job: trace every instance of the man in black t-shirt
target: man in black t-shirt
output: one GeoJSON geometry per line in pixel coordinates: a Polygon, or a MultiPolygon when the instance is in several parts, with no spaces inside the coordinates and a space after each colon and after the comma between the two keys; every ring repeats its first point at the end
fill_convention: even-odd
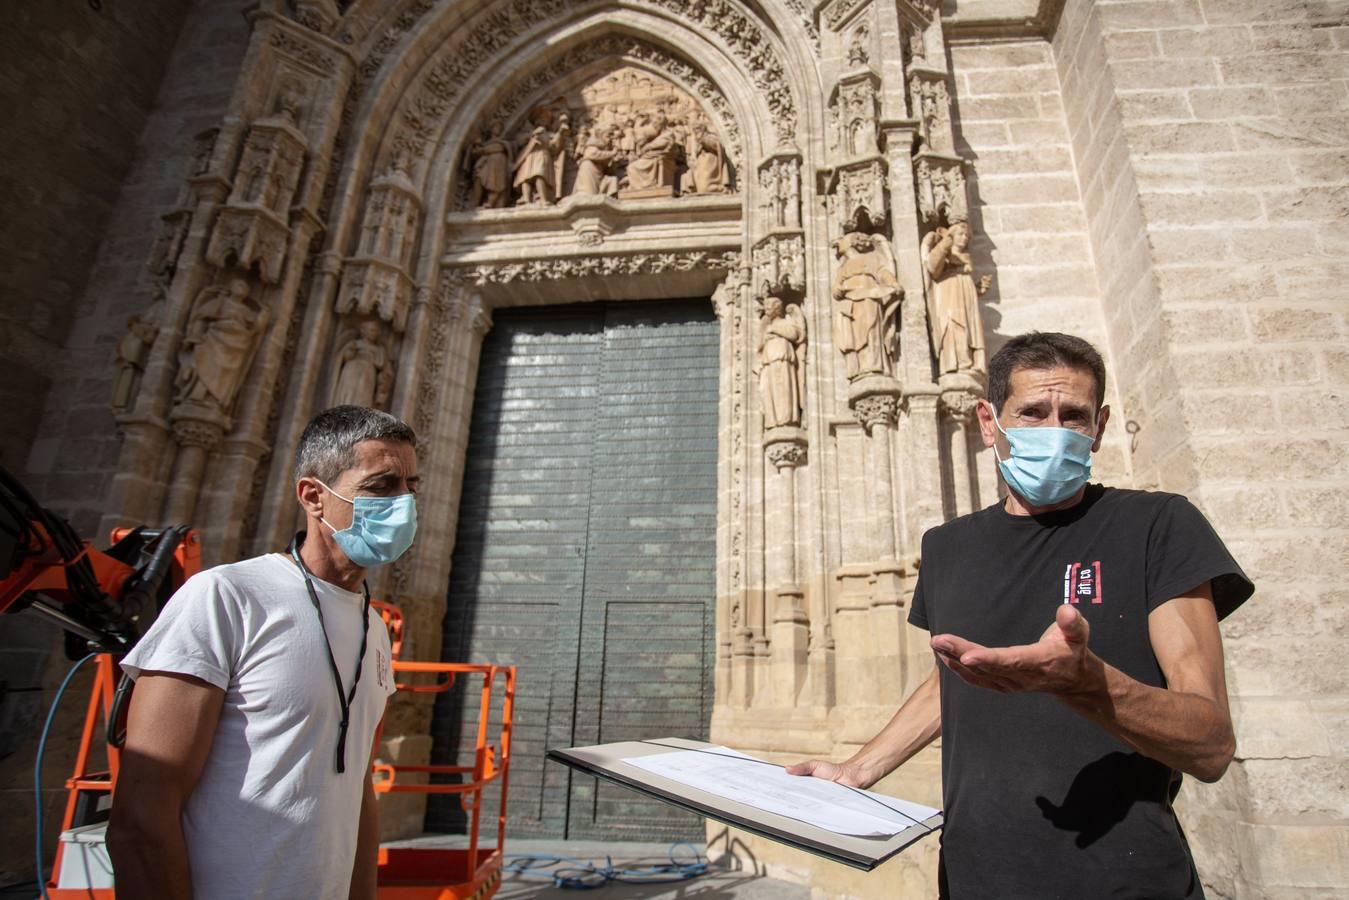
{"type": "Polygon", "coordinates": [[[878,735],[841,765],[812,759],[787,770],[867,788],[940,735],[945,817],[939,877],[942,898],[1198,898],[1204,893],[1171,805],[1185,773],[1211,783],[1221,777],[1235,753],[1218,622],[1253,594],[1251,585],[1202,514],[1180,495],[1109,488],[1086,483],[1107,419],[1104,364],[1091,344],[1067,334],[1033,333],[1011,339],[990,362],[988,400],[978,407],[984,445],[993,447],[1008,494],[1005,501],[927,532],[909,622],[928,631],[939,664],[878,735]]]}

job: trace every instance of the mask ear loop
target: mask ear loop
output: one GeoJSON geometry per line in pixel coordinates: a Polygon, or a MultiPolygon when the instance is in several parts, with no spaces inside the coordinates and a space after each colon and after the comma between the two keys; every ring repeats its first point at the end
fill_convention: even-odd
{"type": "MultiPolygon", "coordinates": [[[[327,485],[322,480],[315,477],[314,480],[320,484],[326,491],[339,499],[352,505],[354,511],[354,500],[349,499],[339,494],[327,485]]],[[[335,534],[338,533],[338,529],[328,523],[324,517],[320,514],[319,521],[327,527],[335,534]]]]}

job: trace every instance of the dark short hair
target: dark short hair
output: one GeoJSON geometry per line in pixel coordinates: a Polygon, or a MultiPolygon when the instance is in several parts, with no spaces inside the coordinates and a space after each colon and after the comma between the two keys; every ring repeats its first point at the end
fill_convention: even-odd
{"type": "Polygon", "coordinates": [[[317,414],[305,427],[296,452],[295,467],[295,480],[305,477],[314,477],[330,485],[355,464],[354,446],[366,440],[382,440],[415,445],[415,434],[412,428],[399,419],[383,411],[359,406],[345,405],[331,408],[317,414]]]}
{"type": "Polygon", "coordinates": [[[1002,346],[989,362],[988,398],[1000,415],[1010,390],[1010,379],[1013,372],[1019,369],[1045,370],[1061,366],[1088,372],[1094,378],[1097,412],[1104,404],[1106,381],[1105,365],[1100,354],[1092,344],[1076,336],[1054,332],[1030,332],[1014,337],[1002,346]]]}

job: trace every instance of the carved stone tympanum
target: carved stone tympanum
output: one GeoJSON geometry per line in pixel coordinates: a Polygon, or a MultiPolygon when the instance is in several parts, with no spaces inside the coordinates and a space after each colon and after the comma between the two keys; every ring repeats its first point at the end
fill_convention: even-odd
{"type": "Polygon", "coordinates": [[[557,197],[563,149],[570,130],[569,118],[565,114],[560,117],[559,129],[551,134],[541,125],[535,127],[515,160],[513,187],[519,191],[516,205],[544,204],[553,202],[557,197]]]}
{"type": "Polygon", "coordinates": [[[495,121],[471,147],[468,155],[472,178],[471,205],[475,207],[500,208],[508,205],[511,185],[511,162],[514,152],[513,144],[502,136],[502,125],[495,121]]]}

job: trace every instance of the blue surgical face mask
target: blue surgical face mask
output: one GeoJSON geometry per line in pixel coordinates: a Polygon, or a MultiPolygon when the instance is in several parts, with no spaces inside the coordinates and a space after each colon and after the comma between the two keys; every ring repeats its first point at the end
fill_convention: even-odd
{"type": "Polygon", "coordinates": [[[1051,506],[1069,499],[1086,484],[1091,472],[1093,437],[1070,429],[1058,427],[1022,427],[1003,429],[994,410],[994,423],[1006,437],[1010,446],[1009,458],[1004,460],[998,453],[995,443],[994,450],[1003,478],[1011,489],[1033,507],[1051,506]]]}
{"type": "Polygon", "coordinates": [[[321,485],[333,495],[353,505],[352,525],[339,531],[320,516],[320,521],[333,531],[336,543],[352,562],[363,568],[387,564],[396,560],[410,547],[415,537],[417,522],[415,495],[411,493],[388,497],[357,497],[351,500],[338,494],[320,480],[321,485]]]}

